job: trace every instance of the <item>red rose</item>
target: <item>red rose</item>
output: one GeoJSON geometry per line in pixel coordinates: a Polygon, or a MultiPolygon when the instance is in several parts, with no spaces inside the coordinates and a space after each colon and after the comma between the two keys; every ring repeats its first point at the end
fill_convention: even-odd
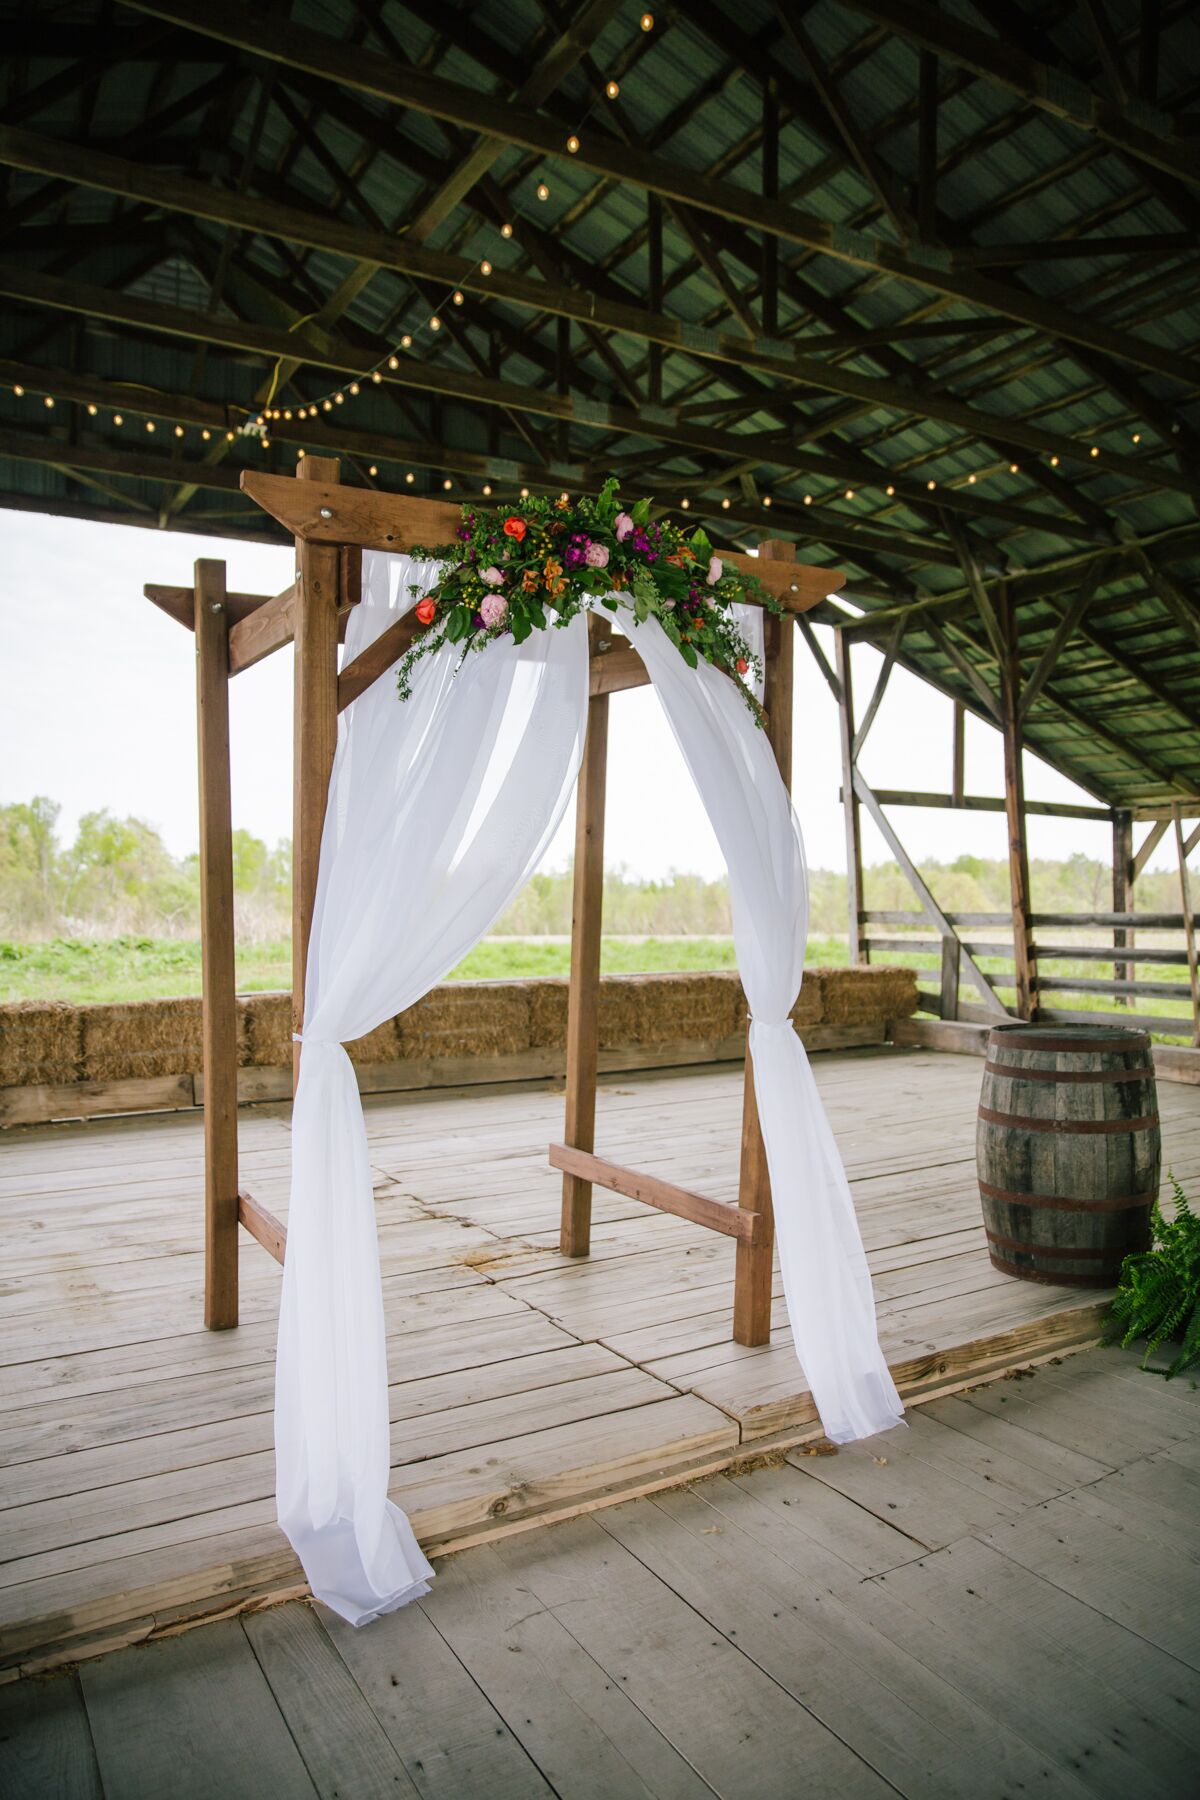
{"type": "Polygon", "coordinates": [[[749,670],[749,662],[744,658],[737,658],[736,667],[738,673],[743,675],[749,670]]]}
{"type": "Polygon", "coordinates": [[[436,615],[437,609],[437,604],[433,596],[426,596],[420,600],[415,609],[415,616],[421,624],[428,625],[432,623],[436,615]]]}
{"type": "Polygon", "coordinates": [[[523,541],[527,528],[526,521],[518,516],[510,516],[505,520],[503,529],[506,535],[514,538],[519,542],[523,541]]]}

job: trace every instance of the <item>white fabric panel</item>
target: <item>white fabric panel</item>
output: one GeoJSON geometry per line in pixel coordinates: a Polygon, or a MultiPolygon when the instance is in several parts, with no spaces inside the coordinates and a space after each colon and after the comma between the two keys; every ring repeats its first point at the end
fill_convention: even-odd
{"type": "MultiPolygon", "coordinates": [[[[390,1459],[384,1317],[367,1139],[353,1067],[342,1046],[419,1001],[484,935],[533,872],[566,809],[578,770],[587,714],[588,652],[586,620],[490,644],[455,673],[460,651],[447,645],[417,667],[409,701],[400,703],[392,678],[383,676],[343,714],[325,821],[307,974],[304,1042],[292,1126],[292,1185],[277,1356],[275,1423],[278,1515],[318,1597],[352,1623],[361,1624],[421,1594],[432,1572],[403,1514],[386,1499],[390,1459]]],[[[350,618],[345,654],[350,660],[434,582],[436,569],[400,556],[367,553],[363,560],[363,599],[350,618]]]]}
{"type": "Polygon", "coordinates": [[[749,1037],[758,1107],[771,1179],[779,1256],[796,1350],[828,1435],[836,1443],[868,1436],[898,1423],[903,1410],[878,1342],[871,1282],[846,1177],[804,1048],[788,1017],[801,987],[808,922],[807,876],[799,823],[764,730],[759,728],[732,681],[703,660],[691,670],[654,619],[627,628],[651,675],[728,865],[738,965],[752,1015],[749,1037]]]}

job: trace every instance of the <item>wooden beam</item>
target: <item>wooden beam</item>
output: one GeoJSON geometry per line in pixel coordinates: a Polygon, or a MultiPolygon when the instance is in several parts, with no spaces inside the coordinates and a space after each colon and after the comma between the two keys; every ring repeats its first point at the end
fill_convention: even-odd
{"type": "Polygon", "coordinates": [[[852,749],[853,758],[857,761],[885,694],[890,677],[900,647],[907,621],[903,615],[895,622],[879,674],[864,716],[855,733],[852,749]]]}
{"type": "MultiPolygon", "coordinates": [[[[310,476],[303,482],[246,470],[241,483],[243,491],[298,538],[310,544],[355,544],[362,548],[401,551],[451,540],[461,521],[459,505],[377,490],[324,486],[310,476]]],[[[722,561],[756,577],[790,612],[802,612],[821,603],[844,577],[840,571],[722,550],[722,561]]],[[[309,457],[301,467],[305,469],[321,460],[309,457]]]]}
{"type": "MultiPolygon", "coordinates": [[[[147,583],[143,587],[143,595],[164,612],[190,631],[194,631],[195,600],[193,587],[147,583]]],[[[231,627],[267,602],[271,596],[245,593],[227,593],[225,604],[226,616],[231,627]]]]}
{"type": "Polygon", "coordinates": [[[1043,63],[1023,50],[1009,32],[996,37],[975,28],[956,16],[919,0],[848,0],[852,10],[1014,94],[1031,107],[1042,110],[1096,137],[1099,141],[1191,185],[1200,184],[1200,169],[1189,144],[1173,136],[1170,115],[1143,106],[1136,117],[1062,70],[1043,63]]]}
{"type": "MultiPolygon", "coordinates": [[[[586,738],[577,789],[567,1039],[565,1138],[569,1148],[589,1153],[594,1150],[599,1031],[599,990],[602,931],[607,746],[609,701],[605,694],[589,698],[586,738]]],[[[563,1177],[560,1236],[561,1254],[575,1258],[589,1254],[592,1192],[590,1180],[568,1170],[563,1177]]],[[[589,638],[594,652],[612,635],[609,622],[594,615],[589,618],[589,638]]]]}
{"type": "MultiPolygon", "coordinates": [[[[523,292],[512,292],[519,279],[494,275],[485,282],[496,298],[605,327],[700,358],[735,366],[909,416],[932,418],[989,442],[1018,448],[1095,471],[1086,442],[977,407],[906,380],[865,376],[836,361],[798,354],[786,339],[749,339],[741,332],[702,332],[636,307],[622,306],[582,290],[520,279],[523,292]]],[[[360,376],[373,359],[361,349],[303,325],[289,330],[186,309],[8,264],[0,264],[0,293],[12,298],[250,352],[272,359],[298,356],[312,366],[360,376]]],[[[670,415],[652,424],[637,410],[558,396],[550,390],[500,382],[412,357],[383,372],[385,383],[458,397],[475,404],[500,406],[677,443],[682,447],[716,448],[713,436],[672,422],[670,415]]],[[[1200,481],[1159,461],[1106,448],[1102,468],[1135,483],[1200,497],[1200,481]]],[[[782,442],[772,446],[780,466],[820,469],[816,460],[805,460],[792,439],[791,455],[782,442]]],[[[458,286],[476,289],[483,281],[474,262],[450,258],[458,286]]],[[[743,458],[747,443],[733,434],[716,434],[730,454],[743,458]]],[[[304,236],[323,237],[321,214],[304,236]]],[[[1175,358],[1171,371],[1184,380],[1186,366],[1175,358]]],[[[201,196],[225,191],[198,183],[201,196]]],[[[6,139],[0,126],[0,162],[6,139]]],[[[1199,362],[1193,378],[1200,385],[1199,362]]]]}
{"type": "Polygon", "coordinates": [[[292,642],[294,638],[297,588],[294,582],[291,587],[267,600],[253,612],[235,622],[230,631],[229,654],[229,673],[235,675],[254,665],[276,650],[292,642]]]}
{"type": "MultiPolygon", "coordinates": [[[[296,538],[297,589],[294,612],[295,648],[293,738],[293,811],[292,996],[293,1032],[302,1032],[308,950],[315,900],[320,849],[330,776],[337,742],[337,672],[339,561],[336,545],[296,538]]],[[[299,465],[294,486],[337,495],[338,463],[311,456],[299,465]]],[[[299,1078],[300,1044],[293,1043],[293,1076],[299,1078]]]]}
{"type": "MultiPolygon", "coordinates": [[[[966,795],[959,791],[948,794],[876,788],[875,795],[880,804],[984,812],[1004,812],[1005,803],[1002,797],[966,795]]],[[[1108,823],[1116,816],[1111,808],[1065,803],[1026,800],[1026,813],[1040,816],[1090,820],[1108,823]]]]}
{"type": "Polygon", "coordinates": [[[1023,727],[1030,711],[1046,682],[1053,673],[1063,649],[1079,625],[1099,586],[1111,569],[1110,559],[1097,559],[1086,566],[1081,583],[1021,693],[1018,723],[1023,727]]]}
{"type": "MultiPolygon", "coordinates": [[[[1118,809],[1114,812],[1112,824],[1112,895],[1114,912],[1123,912],[1132,908],[1134,896],[1133,844],[1133,821],[1129,809],[1118,809]]],[[[1133,979],[1136,975],[1136,963],[1114,957],[1113,976],[1119,980],[1133,979]]],[[[1114,952],[1133,948],[1133,934],[1125,927],[1113,927],[1114,952]]]]}
{"type": "Polygon", "coordinates": [[[197,684],[202,976],[202,1051],[204,1078],[205,1324],[208,1329],[230,1329],[238,1324],[238,1238],[237,1039],[228,683],[228,620],[225,608],[225,564],[204,558],[195,564],[194,596],[197,684]]]}
{"type": "Polygon", "coordinates": [[[411,610],[394,621],[363,651],[340,672],[337,685],[337,708],[340,713],[363,693],[410,649],[421,628],[411,610]]]}
{"type": "Polygon", "coordinates": [[[549,1162],[569,1178],[600,1186],[738,1240],[739,1244],[756,1245],[763,1225],[760,1215],[699,1195],[651,1175],[634,1170],[565,1144],[550,1144],[549,1162]]]}
{"type": "Polygon", "coordinates": [[[238,1195],[238,1221],[269,1253],[280,1264],[284,1264],[286,1249],[287,1227],[244,1188],[238,1195]]]}
{"type": "Polygon", "coordinates": [[[1184,839],[1182,807],[1176,806],[1174,814],[1174,826],[1177,852],[1179,880],[1192,1009],[1192,1040],[1194,1046],[1200,1047],[1200,960],[1197,948],[1197,937],[1188,866],[1188,847],[1184,839]]]}
{"type": "Polygon", "coordinates": [[[639,653],[631,646],[619,646],[614,643],[614,647],[603,653],[599,646],[590,660],[589,695],[595,697],[650,684],[651,677],[639,653]]]}
{"type": "Polygon", "coordinates": [[[1038,1009],[1038,973],[1031,921],[1032,908],[1026,833],[1020,698],[1021,678],[1017,612],[1004,595],[999,618],[1006,653],[1001,670],[1001,689],[1005,798],[1014,946],[1016,1001],[1019,1017],[1029,1020],[1036,1019],[1038,1009]]]}
{"type": "Polygon", "coordinates": [[[847,874],[848,935],[849,961],[854,965],[866,963],[869,954],[861,923],[864,896],[859,797],[854,786],[856,773],[854,705],[850,640],[838,632],[834,640],[839,708],[839,731],[847,874]]]}

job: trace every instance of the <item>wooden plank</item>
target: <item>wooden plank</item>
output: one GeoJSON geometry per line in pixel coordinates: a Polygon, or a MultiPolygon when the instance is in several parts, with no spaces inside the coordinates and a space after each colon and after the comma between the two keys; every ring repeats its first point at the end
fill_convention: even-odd
{"type": "Polygon", "coordinates": [[[592,1184],[608,1188],[645,1204],[747,1243],[756,1243],[761,1229],[761,1215],[726,1205],[649,1175],[563,1144],[551,1144],[549,1154],[551,1166],[564,1170],[592,1184]]]}
{"type": "Polygon", "coordinates": [[[649,684],[651,677],[639,653],[631,646],[615,646],[606,653],[601,652],[600,647],[606,640],[600,640],[596,653],[591,656],[589,671],[589,694],[592,698],[649,684]]]}
{"type": "Polygon", "coordinates": [[[917,1047],[981,1056],[986,1056],[990,1028],[986,1026],[913,1017],[892,1020],[889,1026],[889,1039],[898,1046],[917,1047]]]}
{"type": "Polygon", "coordinates": [[[255,611],[232,624],[229,634],[229,675],[236,675],[293,641],[295,630],[297,587],[293,585],[269,599],[255,611]]]}
{"type": "MultiPolygon", "coordinates": [[[[595,1145],[596,1078],[599,1037],[599,981],[602,931],[608,718],[609,702],[605,694],[589,698],[586,738],[577,787],[566,1066],[565,1142],[572,1148],[591,1153],[595,1145]]],[[[565,1257],[586,1257],[590,1244],[592,1199],[591,1184],[573,1172],[563,1174],[560,1247],[565,1257]]],[[[588,622],[593,655],[601,643],[611,641],[611,624],[593,615],[588,622]]]]}
{"type": "Polygon", "coordinates": [[[1037,956],[1032,937],[1031,914],[1032,909],[1025,816],[1020,657],[1018,611],[1005,585],[1001,586],[999,623],[1005,655],[1002,670],[1001,692],[1005,802],[1014,948],[1016,1007],[1018,1015],[1024,1019],[1036,1019],[1039,1005],[1037,956]]]}
{"type": "Polygon", "coordinates": [[[391,668],[410,649],[421,628],[412,612],[405,614],[390,625],[363,651],[340,672],[337,685],[337,708],[340,713],[391,668]]]}
{"type": "MultiPolygon", "coordinates": [[[[305,464],[322,465],[322,471],[305,477],[307,485],[299,490],[291,479],[255,471],[242,471],[241,490],[297,537],[313,545],[354,545],[360,548],[398,551],[450,541],[461,522],[459,506],[381,490],[333,486],[325,470],[330,459],[306,457],[305,464]]],[[[840,571],[721,549],[722,561],[756,578],[789,612],[804,612],[820,604],[845,578],[840,571]]]]}
{"type": "Polygon", "coordinates": [[[52,1682],[10,1683],[0,1687],[0,1789],[8,1800],[50,1800],[50,1796],[61,1796],[63,1800],[104,1800],[87,1717],[76,1676],[67,1676],[52,1682]]]}
{"type": "Polygon", "coordinates": [[[1182,909],[1192,1011],[1192,1045],[1200,1048],[1200,969],[1188,864],[1189,843],[1185,841],[1181,806],[1174,807],[1174,822],[1182,909]]]}
{"type": "Polygon", "coordinates": [[[248,1616],[243,1623],[245,1635],[298,1748],[309,1778],[322,1800],[350,1800],[350,1796],[393,1795],[399,1800],[414,1800],[423,1791],[410,1779],[401,1757],[309,1604],[291,1604],[248,1616]]]}
{"type": "Polygon", "coordinates": [[[203,999],[202,1040],[206,1090],[204,1113],[205,1179],[205,1325],[210,1329],[230,1329],[238,1323],[238,1263],[237,1012],[235,968],[229,714],[228,700],[229,626],[225,610],[225,564],[203,558],[195,564],[195,635],[196,641],[203,999]]]}
{"type": "Polygon", "coordinates": [[[106,1800],[143,1800],[146,1795],[171,1793],[180,1800],[260,1800],[264,1792],[292,1798],[316,1793],[266,1680],[237,1622],[231,1620],[143,1647],[135,1657],[110,1657],[84,1664],[80,1676],[106,1800]]]}
{"type": "MultiPolygon", "coordinates": [[[[337,740],[337,609],[339,585],[339,557],[334,541],[310,542],[298,538],[296,548],[298,583],[295,611],[295,659],[293,729],[293,821],[292,994],[293,1032],[302,1032],[308,948],[315,899],[320,848],[328,790],[337,740]]],[[[326,496],[338,504],[337,460],[308,456],[298,466],[295,480],[273,477],[308,500],[310,493],[319,496],[312,504],[317,513],[328,508],[326,496]]],[[[293,1075],[298,1078],[301,1045],[293,1044],[293,1075]]]]}
{"type": "Polygon", "coordinates": [[[853,746],[855,734],[851,655],[851,640],[841,632],[836,632],[834,641],[837,668],[836,679],[839,702],[839,734],[841,750],[841,795],[843,807],[848,878],[848,902],[849,961],[856,965],[866,962],[868,955],[862,931],[863,881],[859,797],[854,788],[855,759],[853,746]]]}
{"type": "Polygon", "coordinates": [[[0,1088],[0,1127],[8,1128],[123,1114],[194,1109],[195,1103],[193,1077],[185,1075],[0,1088]]]}
{"type": "Polygon", "coordinates": [[[238,1221],[266,1250],[281,1266],[285,1259],[287,1228],[274,1215],[243,1188],[238,1194],[238,1221]]]}

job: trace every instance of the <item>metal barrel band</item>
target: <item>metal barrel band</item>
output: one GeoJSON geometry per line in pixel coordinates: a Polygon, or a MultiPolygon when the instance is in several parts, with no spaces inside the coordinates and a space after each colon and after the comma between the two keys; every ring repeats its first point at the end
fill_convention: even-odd
{"type": "Polygon", "coordinates": [[[1023,1254],[1072,1260],[1117,1260],[1127,1253],[1123,1248],[1111,1246],[1063,1246],[1016,1240],[1005,1237],[985,1227],[988,1242],[998,1248],[1023,1254]]]}
{"type": "Polygon", "coordinates": [[[1157,1113],[1130,1119],[1100,1120],[1071,1120],[1045,1119],[998,1112],[980,1105],[978,1116],[980,1120],[993,1124],[1038,1132],[1071,1135],[1116,1135],[1158,1129],[1159,1117],[1157,1113]]]}
{"type": "Polygon", "coordinates": [[[1069,1196],[1028,1193],[1002,1189],[987,1182],[980,1176],[979,1185],[982,1194],[989,1198],[1012,1204],[1066,1211],[1079,1211],[1101,1213],[1114,1213],[1149,1210],[1156,1196],[1152,1193],[1126,1195],[1094,1200],[1069,1196]]]}
{"type": "Polygon", "coordinates": [[[1035,1069],[1016,1063],[997,1063],[989,1058],[985,1063],[985,1072],[1010,1079],[1060,1083],[1105,1084],[1125,1083],[1139,1081],[1153,1081],[1154,1075],[1152,1068],[1105,1070],[1083,1070],[1035,1069]]]}

